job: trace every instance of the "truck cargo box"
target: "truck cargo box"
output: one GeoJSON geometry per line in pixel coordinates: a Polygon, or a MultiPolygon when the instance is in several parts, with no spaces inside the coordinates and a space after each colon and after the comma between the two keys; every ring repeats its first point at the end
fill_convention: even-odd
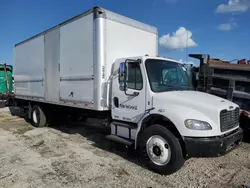
{"type": "Polygon", "coordinates": [[[20,99],[24,99],[82,108],[97,110],[107,110],[110,108],[108,96],[109,90],[109,81],[112,65],[115,60],[119,58],[149,54],[153,56],[157,56],[158,50],[157,37],[158,37],[156,28],[139,22],[98,7],[94,8],[37,35],[15,45],[14,53],[15,55],[15,90],[16,98],[20,99]]]}

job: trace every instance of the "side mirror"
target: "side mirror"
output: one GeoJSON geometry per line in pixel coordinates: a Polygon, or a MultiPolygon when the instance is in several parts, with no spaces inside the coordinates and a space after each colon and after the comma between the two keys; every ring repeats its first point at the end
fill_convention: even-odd
{"type": "Polygon", "coordinates": [[[126,68],[127,70],[127,66],[128,60],[130,64],[131,63],[138,63],[139,60],[129,60],[128,59],[124,62],[122,62],[120,63],[119,72],[119,78],[118,76],[119,83],[119,87],[121,91],[125,91],[125,94],[129,96],[138,96],[139,94],[139,92],[131,92],[130,94],[130,91],[127,91],[126,78],[127,80],[127,73],[126,68]]]}
{"type": "Polygon", "coordinates": [[[119,83],[120,89],[121,91],[125,91],[125,62],[121,62],[120,64],[119,71],[119,83]]]}

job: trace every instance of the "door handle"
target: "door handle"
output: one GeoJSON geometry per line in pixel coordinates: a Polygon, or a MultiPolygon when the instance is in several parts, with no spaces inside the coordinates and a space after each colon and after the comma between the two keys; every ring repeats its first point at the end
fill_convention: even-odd
{"type": "Polygon", "coordinates": [[[118,97],[114,97],[113,100],[115,107],[118,108],[119,106],[119,101],[118,97]]]}

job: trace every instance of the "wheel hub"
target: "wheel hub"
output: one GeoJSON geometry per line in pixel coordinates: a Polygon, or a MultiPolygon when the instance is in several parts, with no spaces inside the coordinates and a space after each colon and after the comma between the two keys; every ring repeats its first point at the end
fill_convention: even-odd
{"type": "Polygon", "coordinates": [[[158,146],[154,146],[153,148],[153,152],[156,156],[160,156],[161,154],[161,150],[158,146]]]}
{"type": "Polygon", "coordinates": [[[146,144],[146,150],[147,154],[151,161],[157,165],[162,166],[168,164],[171,158],[171,149],[167,141],[162,137],[158,135],[154,135],[149,138],[146,144]]]}

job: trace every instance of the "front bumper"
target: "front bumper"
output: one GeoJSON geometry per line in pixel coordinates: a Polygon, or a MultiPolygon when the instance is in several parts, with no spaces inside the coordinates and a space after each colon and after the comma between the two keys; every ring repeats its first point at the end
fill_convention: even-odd
{"type": "Polygon", "coordinates": [[[184,141],[188,157],[214,157],[219,156],[225,154],[233,149],[238,145],[239,145],[242,140],[243,136],[243,132],[241,128],[239,128],[231,133],[218,137],[199,138],[189,137],[184,137],[184,141]]]}

